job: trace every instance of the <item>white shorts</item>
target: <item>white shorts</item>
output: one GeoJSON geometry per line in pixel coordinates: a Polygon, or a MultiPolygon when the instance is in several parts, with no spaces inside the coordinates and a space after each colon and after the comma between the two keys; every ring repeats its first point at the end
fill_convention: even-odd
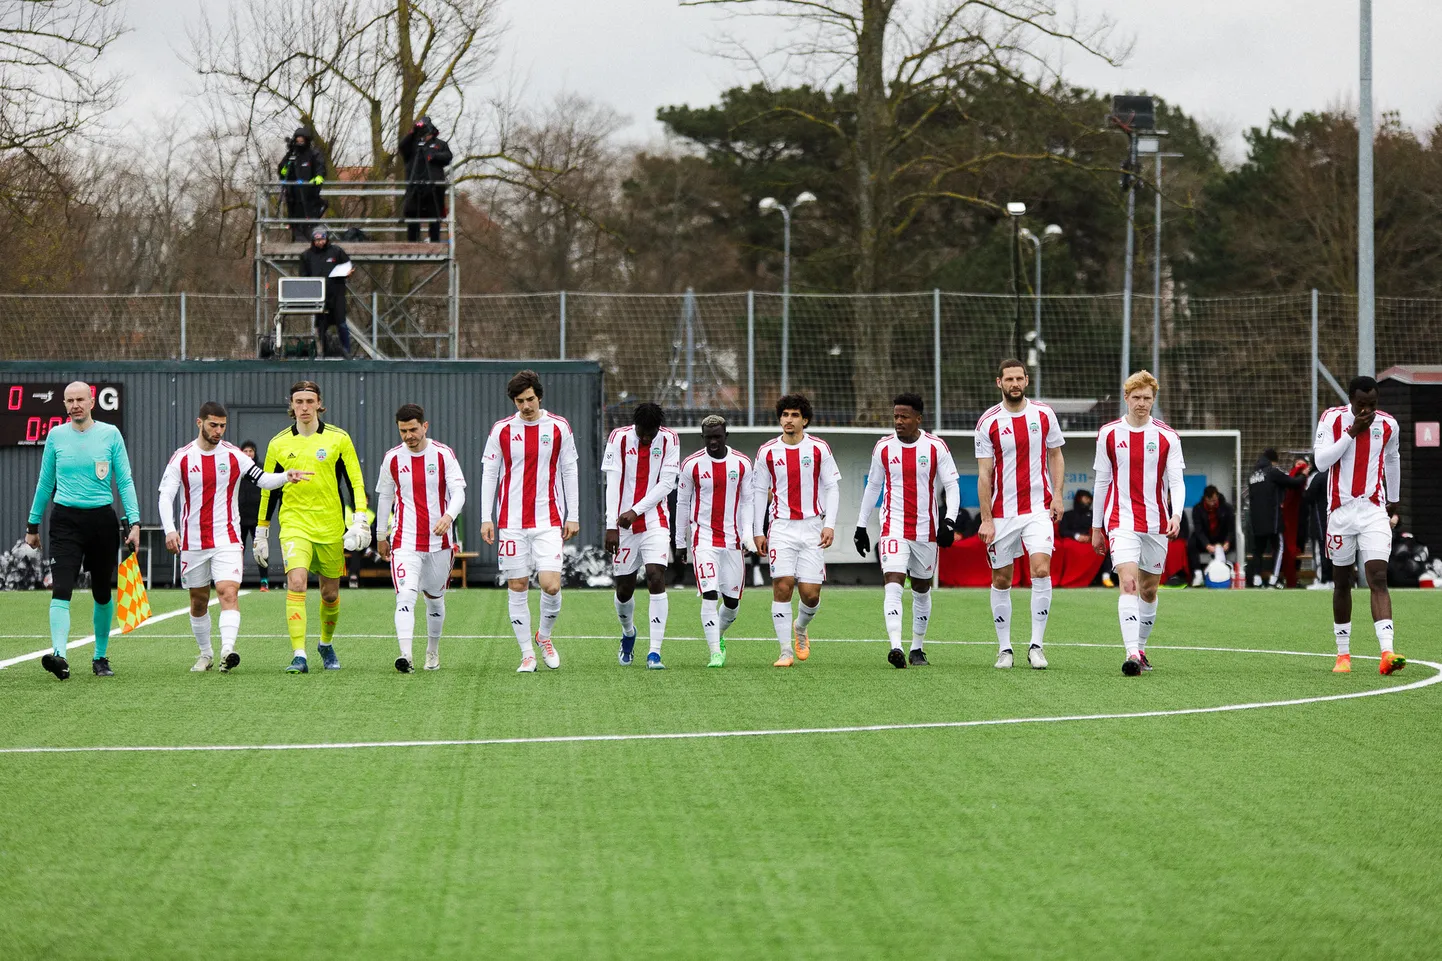
{"type": "Polygon", "coordinates": [[[938,546],[934,543],[890,537],[883,537],[878,543],[882,573],[905,573],[915,580],[931,579],[935,573],[938,546]]]}
{"type": "Polygon", "coordinates": [[[1160,574],[1164,569],[1168,551],[1168,540],[1165,534],[1155,534],[1118,529],[1109,532],[1108,537],[1113,566],[1118,567],[1124,563],[1136,563],[1140,570],[1152,574],[1160,574]]]}
{"type": "Polygon", "coordinates": [[[1049,514],[1033,512],[1015,517],[994,518],[995,537],[987,549],[990,566],[994,569],[1005,568],[1026,553],[1052,555],[1054,548],[1054,530],[1049,514]]]}
{"type": "Polygon", "coordinates": [[[1359,550],[1362,562],[1390,559],[1392,543],[1392,528],[1385,508],[1364,500],[1349,502],[1329,513],[1327,525],[1327,550],[1329,559],[1336,565],[1349,566],[1355,564],[1359,550]]]}
{"type": "Polygon", "coordinates": [[[391,551],[390,563],[393,582],[398,593],[402,591],[420,591],[434,597],[440,596],[447,588],[453,566],[453,551],[449,549],[421,553],[413,550],[397,549],[391,551]]]}
{"type": "Polygon", "coordinates": [[[791,577],[802,583],[820,584],[825,582],[824,551],[819,545],[824,522],[820,516],[804,520],[776,520],[772,522],[768,543],[769,565],[772,578],[791,577]]]}
{"type": "Polygon", "coordinates": [[[202,550],[185,550],[180,553],[182,586],[186,588],[208,587],[213,583],[225,582],[240,583],[242,579],[243,563],[243,549],[239,544],[202,550]]]}
{"type": "Polygon", "coordinates": [[[501,529],[497,535],[498,562],[501,572],[509,577],[527,577],[534,572],[563,572],[562,537],[560,528],[549,527],[528,529],[501,529]]]}
{"type": "Polygon", "coordinates": [[[727,597],[737,598],[741,596],[744,577],[744,560],[742,550],[712,547],[700,547],[692,549],[692,560],[698,588],[701,593],[716,591],[727,597]]]}
{"type": "Polygon", "coordinates": [[[655,564],[664,566],[670,563],[670,533],[665,527],[656,527],[637,533],[624,529],[619,529],[619,549],[613,560],[613,576],[635,575],[644,565],[655,564]]]}

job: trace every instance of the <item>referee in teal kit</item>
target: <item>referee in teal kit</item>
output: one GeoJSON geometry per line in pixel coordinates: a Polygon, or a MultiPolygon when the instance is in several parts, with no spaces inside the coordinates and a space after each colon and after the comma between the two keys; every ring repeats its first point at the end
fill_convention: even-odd
{"type": "Polygon", "coordinates": [[[51,430],[46,439],[41,472],[27,524],[26,543],[33,548],[40,547],[39,528],[47,502],[54,497],[50,529],[50,552],[52,560],[52,598],[49,617],[53,652],[42,657],[42,667],[63,681],[71,675],[65,655],[70,629],[70,600],[82,563],[91,576],[94,605],[95,649],[91,668],[98,677],[114,676],[106,654],[114,611],[111,582],[116,573],[121,528],[113,508],[112,477],[118,488],[126,519],[125,544],[138,550],[140,515],[127,450],[117,427],[93,420],[94,399],[89,385],[76,381],[65,387],[64,401],[70,421],[51,430]]]}

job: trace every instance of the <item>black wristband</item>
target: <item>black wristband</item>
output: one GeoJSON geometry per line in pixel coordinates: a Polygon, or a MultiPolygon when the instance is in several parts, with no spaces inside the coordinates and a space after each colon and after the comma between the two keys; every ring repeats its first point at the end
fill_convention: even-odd
{"type": "Polygon", "coordinates": [[[26,528],[26,534],[38,534],[39,532],[40,525],[36,523],[27,523],[26,528]]]}

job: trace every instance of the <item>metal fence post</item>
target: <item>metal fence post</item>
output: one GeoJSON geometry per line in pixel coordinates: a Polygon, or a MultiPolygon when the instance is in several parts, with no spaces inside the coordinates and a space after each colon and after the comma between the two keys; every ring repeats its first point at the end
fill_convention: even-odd
{"type": "Polygon", "coordinates": [[[180,339],[180,358],[182,361],[187,360],[187,298],[185,292],[180,292],[179,299],[180,339]]]}
{"type": "Polygon", "coordinates": [[[1311,423],[1314,429],[1319,417],[1319,386],[1318,382],[1319,358],[1318,354],[1319,344],[1319,294],[1317,289],[1313,288],[1311,292],[1311,355],[1310,376],[1311,398],[1311,423]]]}
{"type": "Polygon", "coordinates": [[[747,427],[755,427],[755,307],[754,290],[748,290],[746,299],[747,307],[747,427]]]}
{"type": "Polygon", "coordinates": [[[371,300],[371,344],[372,350],[378,350],[378,292],[373,290],[371,300]]]}
{"type": "Polygon", "coordinates": [[[941,363],[941,293],[938,287],[933,289],[933,367],[934,389],[935,427],[938,431],[943,429],[942,410],[941,363]]]}
{"type": "Polygon", "coordinates": [[[563,289],[559,294],[559,359],[566,360],[567,305],[567,293],[563,289]]]}

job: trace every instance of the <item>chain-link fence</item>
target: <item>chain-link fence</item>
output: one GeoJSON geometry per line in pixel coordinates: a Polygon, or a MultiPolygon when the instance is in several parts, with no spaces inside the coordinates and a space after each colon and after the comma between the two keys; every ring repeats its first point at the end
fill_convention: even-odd
{"type": "MultiPolygon", "coordinates": [[[[718,411],[740,422],[768,423],[782,386],[810,395],[820,424],[888,424],[893,394],[913,390],[927,399],[927,423],[965,429],[996,400],[995,363],[1013,352],[1014,335],[1032,372],[1033,394],[1054,402],[1071,427],[1084,430],[1113,418],[1120,407],[1122,296],[1046,296],[1036,299],[936,292],[851,296],[744,292],[665,295],[554,293],[460,297],[457,339],[461,358],[597,360],[606,372],[608,420],[623,423],[636,403],[652,400],[668,408],[674,423],[694,422],[718,411]]],[[[1306,293],[1253,297],[1165,299],[1161,305],[1158,373],[1164,418],[1178,428],[1239,428],[1247,448],[1308,446],[1313,415],[1313,330],[1320,365],[1345,384],[1356,358],[1356,298],[1348,295],[1306,293]]],[[[255,303],[250,297],[178,294],[133,296],[0,296],[0,359],[242,359],[256,356],[255,303]]],[[[1377,369],[1398,364],[1442,364],[1442,300],[1380,298],[1376,310],[1377,369]]],[[[1153,299],[1134,297],[1129,368],[1153,366],[1153,299]]],[[[414,310],[428,333],[444,333],[444,298],[415,298],[414,310]]],[[[1324,374],[1318,380],[1317,406],[1329,407],[1337,396],[1324,374]]],[[[351,323],[364,330],[371,320],[353,309],[351,323]]]]}

